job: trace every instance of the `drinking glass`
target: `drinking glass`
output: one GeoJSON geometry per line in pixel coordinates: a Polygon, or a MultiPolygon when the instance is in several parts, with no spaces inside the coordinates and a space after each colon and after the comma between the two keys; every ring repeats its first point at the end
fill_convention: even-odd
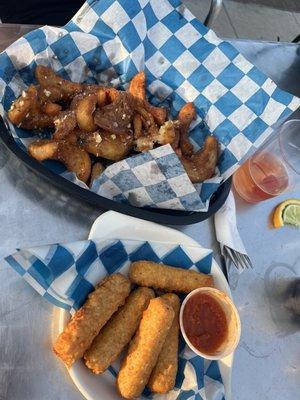
{"type": "Polygon", "coordinates": [[[291,120],[284,123],[274,137],[265,144],[236,171],[233,177],[234,186],[237,192],[242,198],[248,202],[253,203],[259,202],[276,196],[294,188],[300,182],[300,120],[291,120]]]}

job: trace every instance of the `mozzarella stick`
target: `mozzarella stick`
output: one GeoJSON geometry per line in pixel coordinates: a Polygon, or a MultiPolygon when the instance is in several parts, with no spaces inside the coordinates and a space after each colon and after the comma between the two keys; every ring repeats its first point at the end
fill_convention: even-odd
{"type": "Polygon", "coordinates": [[[174,313],[173,309],[167,301],[160,297],[151,300],[148,307],[144,312],[140,325],[136,334],[130,344],[128,352],[123,361],[117,379],[117,386],[121,396],[127,399],[133,399],[139,397],[148,381],[152,371],[157,361],[158,357],[174,319],[174,313]]]}
{"type": "Polygon", "coordinates": [[[162,349],[155,367],[151,374],[150,379],[147,385],[152,392],[164,394],[174,388],[178,366],[178,354],[179,332],[179,319],[180,301],[178,296],[172,293],[169,293],[162,296],[161,297],[169,302],[174,311],[174,317],[173,322],[162,349]]]}
{"type": "Polygon", "coordinates": [[[92,292],[85,303],[74,315],[63,331],[59,336],[53,348],[54,352],[63,360],[67,367],[71,367],[74,362],[82,357],[84,353],[90,346],[93,340],[112,315],[120,306],[124,304],[126,298],[130,292],[130,281],[122,275],[118,273],[107,277],[97,285],[95,291],[92,292]]]}
{"type": "Polygon", "coordinates": [[[130,341],[131,340],[139,325],[143,312],[148,306],[150,299],[154,298],[154,293],[152,289],[144,287],[140,287],[131,293],[127,299],[124,306],[120,308],[99,333],[94,340],[90,348],[84,354],[85,363],[94,373],[99,374],[104,372],[116,359],[130,341]]]}
{"type": "Polygon", "coordinates": [[[181,268],[173,267],[162,264],[158,264],[150,261],[137,261],[131,264],[129,272],[129,277],[131,281],[139,285],[164,290],[170,292],[179,292],[188,293],[197,288],[204,287],[213,287],[213,276],[205,274],[192,270],[188,270],[181,268]]]}

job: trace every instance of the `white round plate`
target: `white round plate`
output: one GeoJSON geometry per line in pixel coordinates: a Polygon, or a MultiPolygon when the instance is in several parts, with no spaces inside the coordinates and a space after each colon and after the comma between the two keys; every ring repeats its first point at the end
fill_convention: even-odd
{"type": "MultiPolygon", "coordinates": [[[[176,230],[154,223],[127,216],[113,211],[108,211],[97,218],[92,226],[88,239],[124,239],[153,241],[164,243],[174,243],[187,245],[201,247],[198,243],[188,236],[176,230]]],[[[69,371],[71,378],[84,397],[88,400],[96,400],[100,399],[111,400],[121,399],[117,392],[110,382],[111,377],[110,373],[98,375],[94,375],[88,368],[86,368],[82,361],[77,361],[69,371]]],[[[233,360],[233,354],[219,361],[219,365],[225,389],[226,396],[226,400],[231,400],[231,372],[233,360]]],[[[226,279],[222,271],[214,259],[213,261],[211,271],[214,278],[215,286],[226,293],[231,297],[231,292],[226,279]]],[[[58,313],[56,313],[55,330],[55,336],[62,332],[69,318],[69,313],[60,308],[58,313]]],[[[161,395],[161,400],[165,397],[161,395]]]]}

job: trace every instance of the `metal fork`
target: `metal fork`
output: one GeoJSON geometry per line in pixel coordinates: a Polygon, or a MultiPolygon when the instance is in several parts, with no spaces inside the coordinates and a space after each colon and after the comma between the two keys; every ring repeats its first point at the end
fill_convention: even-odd
{"type": "Polygon", "coordinates": [[[223,249],[224,257],[229,259],[234,265],[238,270],[242,270],[246,269],[253,268],[252,262],[248,256],[232,249],[226,246],[225,245],[223,249]]]}

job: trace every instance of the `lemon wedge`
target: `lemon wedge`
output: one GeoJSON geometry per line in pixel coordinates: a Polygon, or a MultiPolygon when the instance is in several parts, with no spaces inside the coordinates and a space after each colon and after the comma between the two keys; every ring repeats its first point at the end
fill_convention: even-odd
{"type": "Polygon", "coordinates": [[[273,217],[273,224],[275,228],[279,228],[285,225],[293,225],[299,227],[300,227],[300,200],[296,199],[288,199],[277,206],[274,212],[273,217]]]}

